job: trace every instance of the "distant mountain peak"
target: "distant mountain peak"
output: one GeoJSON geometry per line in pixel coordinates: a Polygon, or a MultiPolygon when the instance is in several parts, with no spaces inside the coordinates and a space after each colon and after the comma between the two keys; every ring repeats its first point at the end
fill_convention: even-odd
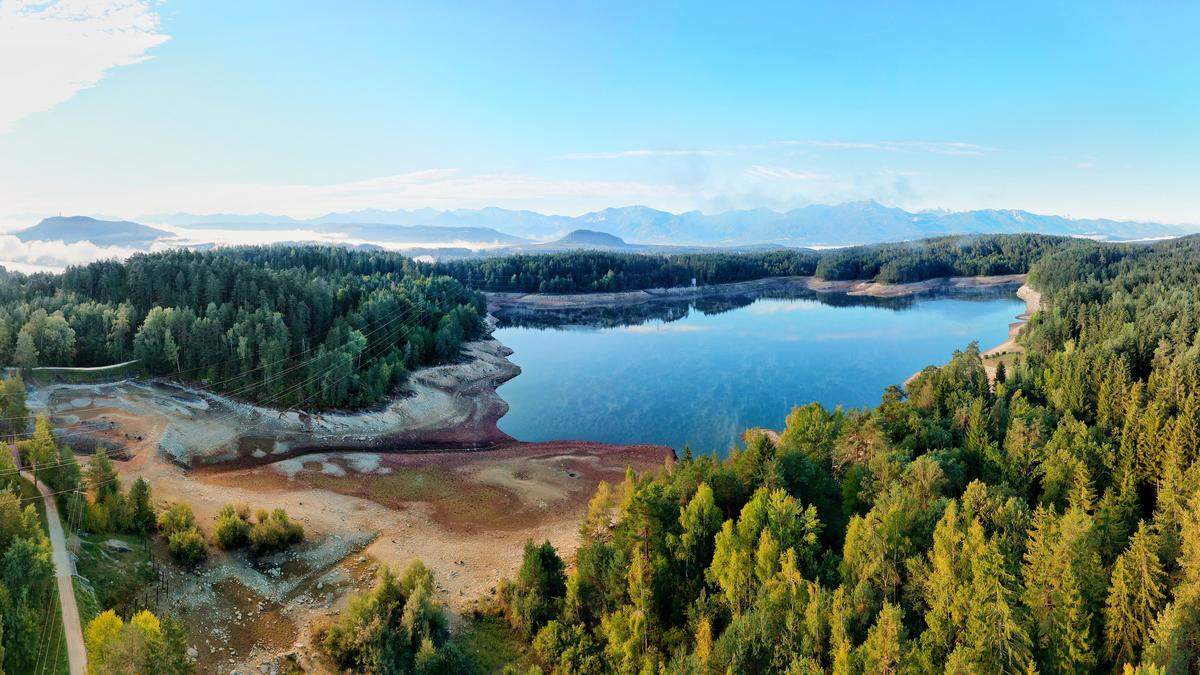
{"type": "Polygon", "coordinates": [[[97,245],[139,248],[147,248],[154,241],[175,236],[170,232],[129,221],[116,221],[100,220],[87,216],[56,216],[45,218],[36,225],[13,233],[20,241],[60,241],[69,244],[87,241],[97,245]]]}
{"type": "Polygon", "coordinates": [[[556,245],[574,245],[600,247],[624,248],[629,246],[624,240],[617,236],[609,233],[585,229],[577,229],[552,243],[556,245]]]}

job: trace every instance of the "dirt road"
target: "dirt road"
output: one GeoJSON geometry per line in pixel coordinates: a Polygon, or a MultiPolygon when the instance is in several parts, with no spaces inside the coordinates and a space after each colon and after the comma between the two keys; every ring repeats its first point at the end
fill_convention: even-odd
{"type": "Polygon", "coordinates": [[[23,477],[36,485],[44,500],[49,536],[52,546],[52,558],[55,569],[55,573],[69,660],[69,670],[72,675],[81,675],[87,671],[87,656],[72,580],[74,573],[73,565],[67,550],[64,532],[61,524],[53,491],[27,471],[20,471],[23,477]]]}

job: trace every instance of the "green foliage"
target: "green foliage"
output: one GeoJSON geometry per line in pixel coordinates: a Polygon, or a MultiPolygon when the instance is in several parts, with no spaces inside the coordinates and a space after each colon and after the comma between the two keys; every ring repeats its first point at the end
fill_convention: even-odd
{"type": "Polygon", "coordinates": [[[19,374],[0,379],[0,437],[12,437],[26,432],[29,421],[29,415],[26,400],[25,386],[19,374]]]}
{"type": "Polygon", "coordinates": [[[197,527],[193,526],[173,532],[168,537],[168,547],[173,559],[186,566],[195,565],[204,560],[208,555],[206,539],[197,527]]]}
{"type": "Polygon", "coordinates": [[[247,545],[250,539],[250,532],[251,528],[249,507],[244,505],[235,506],[227,503],[218,513],[216,517],[213,533],[214,538],[219,547],[225,550],[232,550],[247,545]]]}
{"type": "Polygon", "coordinates": [[[545,623],[558,612],[566,590],[564,564],[548,540],[539,546],[528,540],[525,546],[523,560],[516,579],[513,583],[501,585],[500,593],[510,624],[527,637],[533,637],[545,623]]]}
{"type": "Polygon", "coordinates": [[[727,283],[776,276],[812,275],[820,255],[813,251],[796,249],[747,254],[714,253],[661,255],[584,251],[550,254],[532,254],[438,262],[433,267],[434,273],[448,275],[474,288],[491,291],[561,293],[608,292],[691,285],[693,278],[699,284],[727,283]]]}
{"type": "Polygon", "coordinates": [[[544,670],[555,672],[1144,672],[1196,672],[1200,665],[1200,300],[1200,236],[1149,245],[1114,245],[1019,235],[842,250],[819,258],[818,275],[898,281],[944,275],[1018,272],[1031,267],[1029,280],[1042,294],[1042,307],[1019,338],[1023,352],[1005,359],[1004,377],[989,382],[977,345],[958,351],[945,366],[927,368],[904,387],[889,387],[877,408],[831,413],[814,403],[793,410],[778,436],[752,430],[726,460],[688,454],[656,476],[629,475],[620,488],[600,487],[581,528],[581,541],[562,602],[538,602],[540,630],[524,632],[544,670]]]}
{"type": "Polygon", "coordinates": [[[191,528],[196,526],[195,517],[191,508],[188,504],[180,502],[173,504],[159,514],[157,524],[160,531],[167,536],[179,531],[191,528]]]}
{"type": "Polygon", "coordinates": [[[197,525],[191,507],[184,503],[175,503],[159,514],[157,526],[167,540],[169,550],[173,558],[184,565],[196,565],[207,557],[207,541],[197,525]]]}
{"type": "Polygon", "coordinates": [[[1113,569],[1105,610],[1107,652],[1115,663],[1135,663],[1143,646],[1148,642],[1157,616],[1165,602],[1164,575],[1153,540],[1143,522],[1130,541],[1128,549],[1118,557],[1113,569]]]}
{"type": "Polygon", "coordinates": [[[69,269],[61,275],[6,275],[0,278],[0,365],[35,366],[100,366],[138,358],[141,368],[154,375],[173,375],[225,393],[277,406],[340,407],[372,405],[391,393],[413,368],[455,358],[462,342],[481,333],[484,298],[449,278],[430,276],[428,268],[396,253],[355,251],[337,247],[293,246],[233,248],[207,252],[173,251],[133,256],[124,262],[106,261],[69,269]]]}
{"type": "Polygon", "coordinates": [[[322,646],[339,668],[368,673],[416,673],[459,672],[462,667],[458,652],[447,644],[448,630],[443,608],[433,600],[434,584],[432,573],[418,561],[414,561],[399,579],[386,566],[381,569],[373,590],[351,598],[347,607],[325,631],[321,641],[322,646]]]}
{"type": "Polygon", "coordinates": [[[131,672],[160,673],[167,675],[185,675],[196,672],[195,662],[186,654],[187,646],[181,626],[168,616],[160,621],[153,613],[144,610],[135,615],[126,623],[112,611],[108,610],[100,614],[87,625],[84,635],[88,653],[88,668],[90,673],[102,674],[131,672]]]}
{"type": "Polygon", "coordinates": [[[1026,272],[1032,264],[1051,252],[1076,246],[1077,242],[1068,238],[1031,234],[956,236],[938,237],[910,243],[880,244],[831,250],[822,255],[814,273],[824,279],[869,279],[882,283],[904,283],[939,277],[1013,274],[1026,272]]]}
{"type": "Polygon", "coordinates": [[[264,555],[281,550],[301,542],[304,537],[303,527],[300,523],[290,520],[282,509],[276,509],[270,513],[261,509],[256,516],[256,523],[249,529],[248,539],[250,550],[256,555],[264,555]]]}
{"type": "Polygon", "coordinates": [[[143,478],[139,477],[130,488],[128,497],[129,515],[129,528],[132,532],[143,535],[147,534],[153,531],[157,523],[151,499],[151,491],[149,485],[143,478]]]}

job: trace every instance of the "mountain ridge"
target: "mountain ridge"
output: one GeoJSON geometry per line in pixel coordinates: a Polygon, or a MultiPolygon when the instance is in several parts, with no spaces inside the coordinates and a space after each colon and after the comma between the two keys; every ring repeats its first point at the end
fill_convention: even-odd
{"type": "MultiPolygon", "coordinates": [[[[711,214],[694,211],[673,213],[638,205],[601,209],[576,216],[548,215],[531,211],[496,208],[439,210],[434,209],[398,210],[369,209],[329,214],[306,220],[284,220],[287,216],[273,216],[265,224],[328,229],[337,224],[354,225],[490,229],[520,239],[549,242],[580,228],[600,232],[637,244],[729,245],[769,243],[794,246],[863,244],[917,239],[941,235],[1028,232],[1109,239],[1139,239],[1176,236],[1199,230],[1200,226],[1184,226],[1144,221],[1125,221],[1110,219],[1078,219],[1014,209],[944,210],[910,211],[869,200],[829,205],[815,204],[780,212],[765,208],[734,210],[711,214]]],[[[205,224],[204,216],[173,214],[171,224],[193,227],[205,224]]],[[[227,213],[215,217],[246,227],[246,220],[231,221],[227,213]]],[[[154,223],[155,215],[141,218],[154,223]]]]}

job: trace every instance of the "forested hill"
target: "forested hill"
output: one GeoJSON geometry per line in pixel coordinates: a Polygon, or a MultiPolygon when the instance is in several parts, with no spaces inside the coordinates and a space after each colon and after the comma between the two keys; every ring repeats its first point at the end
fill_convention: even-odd
{"type": "Polygon", "coordinates": [[[473,288],[489,291],[560,293],[605,292],[691,285],[693,278],[699,284],[729,283],[776,276],[812,275],[831,280],[871,280],[887,283],[910,282],[939,277],[1025,273],[1034,262],[1050,252],[1069,247],[1085,245],[1088,241],[1037,234],[941,237],[914,242],[872,245],[820,251],[805,249],[786,249],[750,254],[706,253],[663,255],[586,251],[538,255],[522,255],[441,262],[434,265],[434,272],[451,276],[473,288]]]}
{"type": "Polygon", "coordinates": [[[978,348],[971,346],[942,367],[929,367],[904,388],[892,387],[873,410],[829,411],[814,403],[794,409],[780,435],[752,432],[728,460],[688,455],[656,476],[630,474],[622,486],[601,485],[581,526],[580,545],[569,573],[550,544],[527,546],[521,571],[499,593],[504,614],[546,672],[1042,673],[1194,673],[1200,671],[1200,295],[1200,238],[1150,245],[1105,245],[1082,241],[1035,261],[1029,276],[1045,302],[1020,340],[1026,349],[989,383],[978,348]]]}
{"type": "Polygon", "coordinates": [[[351,251],[339,247],[233,247],[211,252],[176,251],[132,256],[125,262],[98,262],[61,273],[0,276],[0,365],[97,366],[138,358],[151,374],[170,375],[236,396],[274,406],[345,407],[371,405],[390,393],[413,367],[450,360],[458,354],[461,342],[480,332],[484,298],[451,278],[430,275],[427,269],[396,253],[351,251]]]}

